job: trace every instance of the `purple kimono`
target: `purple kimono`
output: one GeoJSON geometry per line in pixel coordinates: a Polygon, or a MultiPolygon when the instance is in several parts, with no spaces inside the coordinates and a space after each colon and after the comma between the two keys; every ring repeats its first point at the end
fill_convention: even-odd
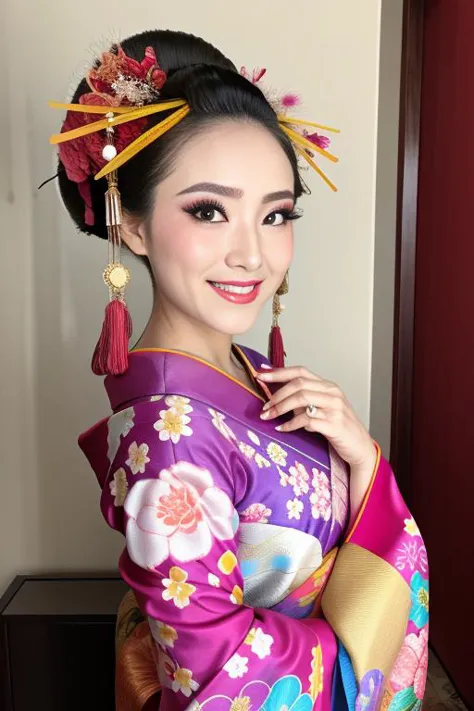
{"type": "MultiPolygon", "coordinates": [[[[133,590],[151,631],[157,680],[163,693],[156,707],[166,711],[286,711],[388,709],[395,711],[420,710],[426,676],[428,628],[428,569],[426,551],[416,525],[401,498],[388,463],[379,455],[370,487],[354,525],[349,531],[348,467],[323,437],[306,432],[278,433],[273,423],[259,419],[266,393],[260,397],[232,377],[200,359],[178,352],[157,349],[131,352],[127,374],[105,379],[113,414],[80,437],[80,445],[94,469],[102,489],[101,508],[108,525],[124,533],[127,542],[119,563],[121,575],[133,590]]],[[[249,349],[234,350],[251,375],[267,360],[249,349]]]]}

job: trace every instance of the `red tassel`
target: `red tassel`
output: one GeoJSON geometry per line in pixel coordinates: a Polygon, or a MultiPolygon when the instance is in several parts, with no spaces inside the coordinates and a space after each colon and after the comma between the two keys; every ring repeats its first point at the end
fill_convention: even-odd
{"type": "Polygon", "coordinates": [[[279,326],[273,326],[270,333],[269,346],[269,360],[274,368],[279,368],[284,367],[285,362],[284,361],[286,353],[285,354],[281,330],[279,326]]]}
{"type": "Polygon", "coordinates": [[[128,365],[128,350],[129,342],[132,332],[132,323],[129,311],[124,301],[114,298],[106,307],[104,320],[101,333],[93,355],[91,370],[97,375],[120,375],[127,371],[128,365]]]}

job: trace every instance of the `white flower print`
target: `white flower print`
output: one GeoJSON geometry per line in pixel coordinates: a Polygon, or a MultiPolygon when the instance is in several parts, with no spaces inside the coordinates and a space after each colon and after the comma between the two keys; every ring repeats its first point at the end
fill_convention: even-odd
{"type": "Polygon", "coordinates": [[[270,461],[269,461],[263,457],[260,453],[256,453],[255,458],[255,462],[259,468],[270,467],[271,465],[270,461]]]}
{"type": "Polygon", "coordinates": [[[209,413],[211,414],[213,426],[229,441],[236,441],[237,438],[229,426],[225,421],[225,415],[211,408],[208,408],[209,413]]]}
{"type": "Polygon", "coordinates": [[[269,634],[265,634],[261,628],[253,628],[246,637],[245,644],[250,646],[253,653],[261,659],[263,659],[271,654],[271,647],[274,641],[273,637],[269,634]]]}
{"type": "Polygon", "coordinates": [[[297,498],[287,501],[288,519],[295,519],[299,520],[301,517],[300,515],[304,508],[304,503],[297,498]]]}
{"type": "Polygon", "coordinates": [[[255,450],[252,446],[247,444],[243,442],[239,442],[239,449],[244,455],[247,459],[252,460],[255,454],[255,450]]]}
{"type": "Polygon", "coordinates": [[[126,463],[129,467],[134,475],[145,472],[146,464],[150,462],[150,460],[147,455],[149,451],[149,447],[145,442],[139,446],[135,440],[130,446],[128,450],[129,457],[126,463]]]}
{"type": "Polygon", "coordinates": [[[280,485],[285,488],[288,484],[290,479],[289,475],[278,466],[277,465],[277,469],[280,477],[280,485]]]}
{"type": "Polygon", "coordinates": [[[174,692],[182,692],[184,696],[189,697],[195,691],[199,690],[199,684],[194,680],[192,671],[188,669],[178,667],[174,673],[174,678],[171,687],[174,692]]]}
{"type": "Polygon", "coordinates": [[[169,409],[160,411],[160,419],[154,423],[154,429],[158,431],[160,440],[163,441],[171,440],[175,444],[177,444],[182,436],[192,436],[193,430],[187,425],[191,420],[187,415],[183,414],[178,410],[171,406],[169,409]]]}
{"type": "Polygon", "coordinates": [[[272,441],[267,447],[267,453],[271,460],[277,465],[286,466],[287,452],[278,444],[272,441]]]}
{"type": "Polygon", "coordinates": [[[177,561],[186,562],[203,558],[210,552],[214,539],[229,540],[234,536],[233,529],[234,507],[228,495],[216,486],[209,471],[182,460],[159,472],[159,478],[138,480],[131,488],[124,505],[127,514],[126,535],[128,552],[133,562],[146,569],[153,569],[171,556],[177,561]]]}
{"type": "Polygon", "coordinates": [[[409,567],[412,572],[419,566],[422,572],[426,573],[428,569],[427,553],[424,545],[419,545],[417,540],[412,540],[414,541],[403,542],[401,548],[397,549],[398,556],[396,562],[396,568],[401,571],[404,571],[406,567],[409,567]]]}
{"type": "Polygon", "coordinates": [[[266,507],[266,505],[261,503],[253,503],[243,511],[241,515],[241,520],[246,523],[268,523],[268,517],[272,515],[272,510],[266,507]]]}
{"type": "Polygon", "coordinates": [[[236,653],[229,660],[224,666],[223,668],[228,674],[231,679],[242,678],[248,671],[248,657],[243,657],[236,653]]]}
{"type": "Polygon", "coordinates": [[[125,470],[123,468],[119,468],[114,474],[114,479],[109,484],[111,495],[115,497],[114,500],[114,506],[118,507],[123,505],[127,496],[128,486],[127,478],[125,470]]]}
{"type": "Polygon", "coordinates": [[[289,472],[290,476],[289,479],[289,483],[293,488],[295,496],[300,496],[309,492],[309,475],[303,464],[296,462],[294,466],[290,467],[289,472]]]}
{"type": "Polygon", "coordinates": [[[192,412],[193,408],[189,405],[190,399],[185,397],[174,395],[165,397],[165,402],[168,406],[173,408],[182,415],[186,415],[192,412]]]}
{"type": "Polygon", "coordinates": [[[208,582],[211,586],[216,587],[220,587],[220,582],[219,577],[211,573],[209,573],[208,576],[208,582]]]}
{"type": "Polygon", "coordinates": [[[260,440],[256,433],[252,432],[253,431],[248,430],[247,435],[250,440],[257,446],[260,446],[260,440]]]}
{"type": "Polygon", "coordinates": [[[122,438],[126,437],[130,432],[134,425],[135,412],[133,406],[117,413],[111,416],[108,421],[108,458],[111,465],[115,458],[122,438]]]}
{"type": "Polygon", "coordinates": [[[150,617],[148,617],[148,621],[151,633],[156,642],[161,646],[173,648],[175,642],[178,638],[178,634],[174,628],[150,617]]]}
{"type": "Polygon", "coordinates": [[[161,400],[162,398],[163,400],[163,395],[154,395],[152,396],[151,396],[149,401],[152,402],[156,402],[161,400]]]}

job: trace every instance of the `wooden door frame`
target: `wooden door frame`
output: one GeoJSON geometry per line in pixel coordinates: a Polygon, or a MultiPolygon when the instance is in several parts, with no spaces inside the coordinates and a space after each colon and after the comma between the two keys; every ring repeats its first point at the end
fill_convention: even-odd
{"type": "Polygon", "coordinates": [[[400,107],[396,246],[394,332],[391,439],[391,463],[404,496],[410,504],[413,375],[415,299],[415,272],[419,157],[424,18],[425,10],[425,0],[404,0],[400,107]]]}

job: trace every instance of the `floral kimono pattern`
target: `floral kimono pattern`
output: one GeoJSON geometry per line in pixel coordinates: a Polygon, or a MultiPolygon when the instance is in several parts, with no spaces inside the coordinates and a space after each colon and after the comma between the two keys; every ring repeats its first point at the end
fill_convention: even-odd
{"type": "MultiPolygon", "coordinates": [[[[426,680],[429,600],[427,555],[419,530],[401,498],[392,471],[379,452],[370,487],[354,525],[349,529],[349,469],[323,437],[303,432],[281,434],[259,417],[263,398],[209,364],[179,352],[154,350],[132,352],[127,374],[105,379],[113,413],[80,437],[80,444],[94,469],[102,489],[101,508],[107,523],[125,535],[126,545],[119,561],[120,573],[133,591],[142,619],[132,632],[142,638],[141,659],[151,669],[145,681],[128,685],[120,682],[117,708],[140,709],[152,698],[153,707],[172,711],[308,711],[336,709],[407,711],[420,708],[426,680]]],[[[236,354],[251,374],[265,360],[253,351],[236,348],[236,354]]],[[[128,675],[123,663],[120,674],[128,675]]]]}

